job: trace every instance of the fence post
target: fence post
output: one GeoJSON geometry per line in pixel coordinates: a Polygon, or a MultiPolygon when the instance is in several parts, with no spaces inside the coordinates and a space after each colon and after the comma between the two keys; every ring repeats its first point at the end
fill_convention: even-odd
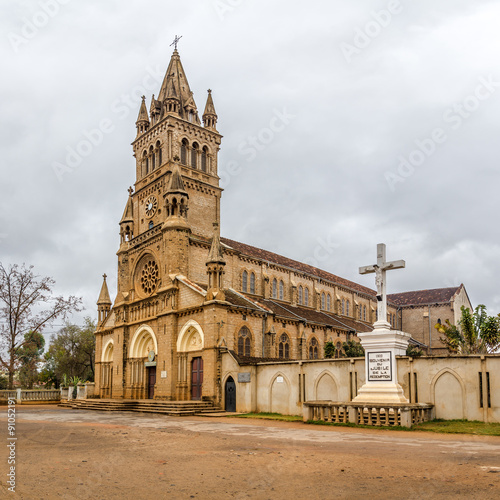
{"type": "Polygon", "coordinates": [[[17,389],[17,395],[16,399],[17,404],[21,404],[22,398],[22,389],[17,389]]]}

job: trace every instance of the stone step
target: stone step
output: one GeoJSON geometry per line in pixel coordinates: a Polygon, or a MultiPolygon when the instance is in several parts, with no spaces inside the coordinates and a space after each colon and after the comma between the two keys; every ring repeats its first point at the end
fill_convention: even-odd
{"type": "Polygon", "coordinates": [[[133,411],[137,412],[162,414],[172,416],[185,416],[200,415],[214,413],[221,413],[220,409],[215,407],[211,402],[205,401],[179,401],[131,400],[127,401],[115,400],[76,400],[65,403],[65,406],[76,409],[89,410],[114,411],[133,411]]]}

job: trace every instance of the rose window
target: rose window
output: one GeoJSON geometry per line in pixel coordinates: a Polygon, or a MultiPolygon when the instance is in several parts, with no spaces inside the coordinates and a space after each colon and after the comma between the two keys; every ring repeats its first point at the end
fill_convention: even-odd
{"type": "Polygon", "coordinates": [[[140,277],[140,281],[142,289],[145,293],[150,294],[154,291],[158,283],[159,279],[159,270],[158,266],[154,260],[148,260],[144,265],[140,277]]]}

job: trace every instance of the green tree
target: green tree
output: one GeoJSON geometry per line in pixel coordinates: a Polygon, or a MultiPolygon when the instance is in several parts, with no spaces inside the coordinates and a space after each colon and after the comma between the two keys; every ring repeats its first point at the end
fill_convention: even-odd
{"type": "Polygon", "coordinates": [[[352,358],[357,357],[365,357],[365,352],[363,348],[360,343],[352,339],[342,344],[343,354],[346,357],[352,358]]]}
{"type": "Polygon", "coordinates": [[[435,327],[442,335],[440,339],[447,347],[450,352],[456,352],[466,355],[472,354],[491,353],[497,351],[500,346],[500,315],[494,316],[488,316],[484,305],[478,305],[472,314],[469,308],[461,307],[461,318],[456,326],[451,324],[449,320],[446,320],[445,324],[436,323],[435,327]]]}
{"type": "Polygon", "coordinates": [[[414,344],[409,344],[406,351],[406,356],[412,357],[414,358],[419,357],[423,355],[423,351],[418,347],[414,344]]]}
{"type": "Polygon", "coordinates": [[[42,333],[30,331],[24,335],[25,340],[23,345],[18,350],[17,354],[21,367],[19,371],[19,379],[22,386],[29,389],[32,389],[34,384],[38,381],[38,365],[41,361],[41,355],[43,352],[45,344],[45,340],[42,333]]]}
{"type": "Polygon", "coordinates": [[[325,343],[324,350],[325,358],[333,358],[335,354],[335,347],[333,343],[333,342],[330,341],[325,343]]]}
{"type": "Polygon", "coordinates": [[[51,337],[50,344],[46,356],[47,366],[51,368],[59,384],[62,380],[64,374],[69,378],[78,377],[83,380],[94,380],[95,327],[95,323],[91,318],[87,317],[83,327],[68,323],[55,335],[51,337]]]}
{"type": "Polygon", "coordinates": [[[14,375],[20,363],[19,357],[20,349],[24,346],[26,333],[30,331],[39,332],[58,318],[66,318],[69,313],[80,310],[81,299],[73,296],[66,298],[59,296],[54,296],[52,290],[55,283],[51,277],[41,277],[34,274],[32,266],[24,266],[12,265],[6,268],[0,263],[0,366],[8,371],[9,383],[9,389],[13,388],[14,375]]]}

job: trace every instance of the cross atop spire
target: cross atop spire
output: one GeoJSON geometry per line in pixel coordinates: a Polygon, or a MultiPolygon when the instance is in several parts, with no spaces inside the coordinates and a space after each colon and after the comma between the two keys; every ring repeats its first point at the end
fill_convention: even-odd
{"type": "Polygon", "coordinates": [[[170,46],[174,45],[174,49],[177,50],[177,46],[178,42],[182,37],[181,35],[180,37],[176,35],[175,36],[174,40],[170,46]]]}
{"type": "Polygon", "coordinates": [[[373,326],[377,329],[389,329],[390,325],[387,321],[387,304],[386,281],[386,271],[389,270],[403,268],[405,267],[405,261],[401,260],[389,262],[386,261],[386,245],[382,243],[377,245],[377,264],[361,267],[358,269],[360,274],[376,273],[375,281],[377,288],[377,309],[378,317],[373,326]]]}

